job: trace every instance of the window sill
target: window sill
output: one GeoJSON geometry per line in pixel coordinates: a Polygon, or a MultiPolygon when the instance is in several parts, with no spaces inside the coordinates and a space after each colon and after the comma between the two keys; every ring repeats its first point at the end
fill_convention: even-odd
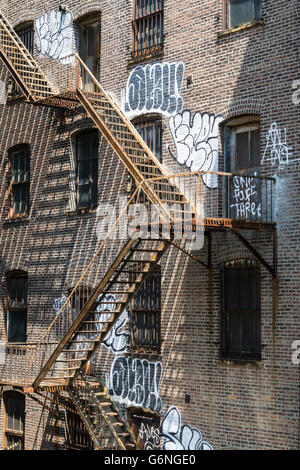
{"type": "Polygon", "coordinates": [[[17,217],[18,216],[14,216],[4,219],[3,224],[12,224],[22,222],[26,222],[30,221],[30,216],[28,215],[24,215],[17,217]]]}
{"type": "Polygon", "coordinates": [[[218,360],[218,363],[225,366],[234,366],[241,367],[256,368],[260,368],[264,367],[264,365],[261,359],[256,360],[254,359],[232,359],[222,358],[218,360]]]}
{"type": "Polygon", "coordinates": [[[148,50],[143,53],[142,52],[139,56],[138,52],[137,55],[131,58],[128,62],[128,68],[129,68],[133,65],[155,58],[162,57],[164,54],[164,50],[163,46],[159,48],[159,49],[152,52],[150,51],[152,50],[148,50]]]}
{"type": "Polygon", "coordinates": [[[77,209],[75,210],[70,210],[66,211],[66,215],[71,216],[79,216],[94,215],[97,213],[97,209],[77,209]]]}
{"type": "Polygon", "coordinates": [[[258,20],[242,24],[238,26],[233,28],[227,29],[217,34],[217,38],[220,39],[229,35],[232,34],[242,31],[250,29],[256,27],[260,26],[264,26],[265,24],[263,19],[259,20],[258,20]]]}

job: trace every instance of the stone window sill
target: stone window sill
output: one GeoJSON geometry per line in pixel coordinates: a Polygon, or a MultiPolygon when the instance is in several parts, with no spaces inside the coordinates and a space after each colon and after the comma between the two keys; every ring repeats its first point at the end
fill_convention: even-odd
{"type": "Polygon", "coordinates": [[[141,62],[146,62],[144,61],[150,60],[154,58],[159,58],[163,56],[164,54],[164,49],[163,47],[158,50],[152,52],[150,51],[144,53],[135,57],[132,57],[128,62],[128,68],[129,68],[133,65],[137,64],[141,62]]]}
{"type": "Polygon", "coordinates": [[[250,368],[260,368],[264,367],[264,365],[261,359],[259,360],[244,359],[246,360],[235,359],[237,360],[231,359],[222,358],[218,360],[218,363],[225,366],[232,366],[250,368]]]}
{"type": "Polygon", "coordinates": [[[6,224],[12,224],[26,222],[30,221],[30,216],[28,215],[24,215],[17,217],[13,217],[5,218],[3,223],[6,224]]]}
{"type": "Polygon", "coordinates": [[[217,34],[217,38],[220,39],[229,35],[236,33],[256,27],[260,26],[264,26],[265,24],[263,19],[255,21],[254,21],[242,24],[238,26],[233,28],[227,29],[217,34]]]}

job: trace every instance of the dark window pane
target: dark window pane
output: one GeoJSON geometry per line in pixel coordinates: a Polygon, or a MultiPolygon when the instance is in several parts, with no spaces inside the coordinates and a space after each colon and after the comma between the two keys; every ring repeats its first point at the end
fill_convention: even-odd
{"type": "Polygon", "coordinates": [[[241,24],[246,23],[252,21],[261,17],[261,0],[229,0],[229,20],[230,18],[229,25],[231,27],[235,27],[241,24]]]}
{"type": "Polygon", "coordinates": [[[77,202],[78,208],[95,208],[97,205],[98,160],[98,132],[95,131],[83,134],[77,137],[77,202]]]}
{"type": "Polygon", "coordinates": [[[16,310],[16,311],[12,310],[7,312],[7,339],[8,343],[18,342],[22,343],[26,342],[26,331],[27,315],[27,311],[16,310]]]}
{"type": "Polygon", "coordinates": [[[224,316],[223,322],[224,328],[224,338],[223,352],[226,357],[239,359],[250,358],[259,358],[260,354],[260,301],[259,270],[255,265],[251,265],[244,263],[238,263],[234,266],[229,266],[225,268],[224,275],[224,316]]]}
{"type": "Polygon", "coordinates": [[[250,166],[253,167],[259,167],[260,163],[260,133],[259,129],[250,132],[250,166]]]}
{"type": "Polygon", "coordinates": [[[249,167],[249,132],[239,132],[241,133],[236,133],[236,169],[245,169],[249,167]]]}

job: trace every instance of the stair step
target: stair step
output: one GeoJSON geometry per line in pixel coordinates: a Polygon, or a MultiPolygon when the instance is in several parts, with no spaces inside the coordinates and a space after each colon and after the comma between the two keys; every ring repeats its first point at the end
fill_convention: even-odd
{"type": "Polygon", "coordinates": [[[100,405],[103,406],[110,406],[113,404],[110,402],[100,402],[100,405]]]}
{"type": "Polygon", "coordinates": [[[114,427],[120,426],[118,427],[123,427],[124,425],[124,423],[122,422],[115,422],[110,424],[114,427]]]}
{"type": "MultiPolygon", "coordinates": [[[[64,351],[64,353],[78,353],[91,351],[94,349],[88,348],[87,349],[83,349],[69,350],[69,349],[64,351]]],[[[79,359],[81,359],[80,357],[79,359]]]]}
{"type": "Polygon", "coordinates": [[[127,433],[126,432],[118,434],[119,437],[126,437],[130,436],[130,433],[127,433]]]}

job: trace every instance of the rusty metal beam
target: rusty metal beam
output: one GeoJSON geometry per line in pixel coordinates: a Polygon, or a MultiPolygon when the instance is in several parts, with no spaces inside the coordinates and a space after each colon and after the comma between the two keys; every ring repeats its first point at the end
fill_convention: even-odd
{"type": "MultiPolygon", "coordinates": [[[[230,226],[230,230],[246,247],[271,274],[273,278],[277,278],[276,265],[276,256],[274,256],[275,249],[273,252],[274,259],[273,260],[273,266],[270,265],[262,256],[251,244],[238,230],[230,226]]],[[[276,231],[276,228],[274,228],[274,231],[276,231]]]]}

